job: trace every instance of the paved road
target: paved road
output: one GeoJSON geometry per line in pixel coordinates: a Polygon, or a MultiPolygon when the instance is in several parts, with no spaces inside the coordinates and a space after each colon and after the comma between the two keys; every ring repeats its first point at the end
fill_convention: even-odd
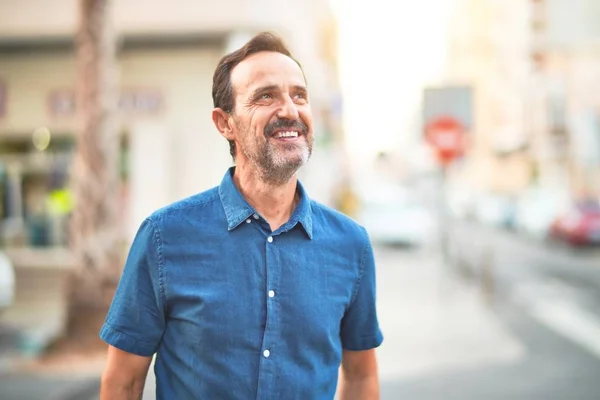
{"type": "Polygon", "coordinates": [[[539,243],[517,235],[466,224],[455,226],[452,236],[453,256],[460,262],[453,272],[464,277],[481,293],[481,298],[489,301],[489,309],[511,336],[523,348],[523,354],[512,362],[494,365],[481,365],[471,368],[457,368],[384,383],[384,399],[416,398],[421,399],[600,399],[600,254],[596,251],[578,252],[555,244],[539,243]]]}

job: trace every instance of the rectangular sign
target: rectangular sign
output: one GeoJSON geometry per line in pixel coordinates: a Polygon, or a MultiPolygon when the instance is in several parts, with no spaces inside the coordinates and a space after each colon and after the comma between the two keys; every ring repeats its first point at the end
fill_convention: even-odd
{"type": "MultiPolygon", "coordinates": [[[[163,94],[161,90],[151,88],[147,89],[127,88],[121,91],[118,104],[118,109],[123,113],[127,115],[155,115],[159,113],[163,110],[164,104],[163,94]]],[[[74,89],[57,89],[50,92],[48,98],[50,112],[53,117],[69,117],[74,115],[76,111],[76,101],[74,89]]]]}
{"type": "Polygon", "coordinates": [[[472,128],[473,122],[473,101],[472,88],[467,86],[441,86],[435,87],[425,88],[423,92],[423,107],[422,112],[423,122],[423,126],[442,116],[447,116],[452,117],[462,124],[468,132],[472,128]]]}

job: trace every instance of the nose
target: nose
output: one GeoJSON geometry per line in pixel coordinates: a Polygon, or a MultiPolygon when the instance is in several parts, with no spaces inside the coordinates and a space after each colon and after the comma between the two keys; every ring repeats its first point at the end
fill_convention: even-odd
{"type": "Polygon", "coordinates": [[[287,96],[284,96],[281,106],[278,111],[277,116],[282,119],[295,120],[299,119],[299,114],[298,109],[296,105],[293,101],[291,97],[287,96]]]}

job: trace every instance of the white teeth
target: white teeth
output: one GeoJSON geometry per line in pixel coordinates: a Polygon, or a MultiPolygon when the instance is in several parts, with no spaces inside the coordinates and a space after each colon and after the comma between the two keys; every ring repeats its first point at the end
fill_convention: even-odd
{"type": "Polygon", "coordinates": [[[288,131],[284,132],[278,132],[277,138],[287,137],[296,137],[298,136],[298,132],[292,131],[288,131]]]}

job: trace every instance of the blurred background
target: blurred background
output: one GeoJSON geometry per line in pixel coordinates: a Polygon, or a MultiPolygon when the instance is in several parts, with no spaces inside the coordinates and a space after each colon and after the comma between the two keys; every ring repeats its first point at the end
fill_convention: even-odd
{"type": "MultiPolygon", "coordinates": [[[[599,0],[424,0],[404,5],[384,0],[359,1],[189,0],[153,1],[119,0],[103,16],[111,32],[117,92],[112,132],[118,144],[110,148],[95,144],[114,165],[117,186],[105,195],[117,204],[113,222],[123,255],[143,218],[161,206],[217,185],[231,161],[226,141],[215,131],[210,116],[212,75],[219,59],[262,30],[275,31],[284,38],[306,73],[317,132],[312,160],[298,174],[313,198],[355,218],[368,229],[376,249],[380,322],[386,339],[378,351],[383,399],[600,399],[600,29],[599,0]]],[[[79,29],[85,22],[79,7],[85,0],[0,0],[0,399],[96,399],[103,355],[59,352],[54,362],[44,362],[50,344],[60,337],[70,337],[69,311],[82,299],[71,294],[83,267],[73,247],[71,217],[78,207],[76,191],[84,177],[75,165],[81,125],[77,103],[79,29]]],[[[152,372],[145,398],[152,399],[152,372]]]]}

